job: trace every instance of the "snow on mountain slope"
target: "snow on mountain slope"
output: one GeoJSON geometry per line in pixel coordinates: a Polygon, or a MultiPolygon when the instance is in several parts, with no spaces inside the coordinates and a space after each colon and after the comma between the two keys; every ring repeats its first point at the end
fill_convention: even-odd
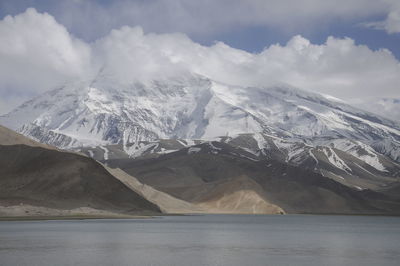
{"type": "Polygon", "coordinates": [[[388,155],[392,160],[400,161],[400,124],[349,106],[342,102],[330,97],[307,92],[287,86],[267,88],[247,88],[222,84],[200,76],[188,76],[172,79],[130,84],[122,84],[108,76],[100,75],[94,80],[69,83],[61,88],[53,90],[25,103],[5,116],[0,117],[0,124],[4,125],[42,142],[64,148],[121,145],[126,154],[135,157],[148,150],[157,148],[152,142],[162,139],[214,140],[219,137],[232,138],[241,134],[256,134],[254,138],[262,152],[268,153],[265,145],[278,148],[287,161],[301,163],[301,155],[310,154],[311,147],[323,146],[332,147],[347,152],[380,171],[385,171],[382,161],[382,155],[388,155]],[[342,142],[352,143],[353,147],[342,145],[342,142]],[[268,141],[262,139],[261,135],[271,137],[268,141]]]}
{"type": "Polygon", "coordinates": [[[328,159],[331,164],[340,169],[346,172],[351,172],[351,170],[349,166],[338,156],[332,148],[326,147],[328,148],[324,148],[323,151],[325,155],[328,159]]]}
{"type": "Polygon", "coordinates": [[[247,152],[252,151],[258,161],[272,159],[313,171],[329,177],[345,185],[365,189],[378,189],[390,185],[394,182],[398,182],[400,175],[400,165],[386,156],[380,154],[367,145],[345,139],[333,139],[316,141],[313,146],[292,138],[281,138],[273,135],[257,134],[242,134],[233,138],[226,138],[224,142],[247,152]]]}

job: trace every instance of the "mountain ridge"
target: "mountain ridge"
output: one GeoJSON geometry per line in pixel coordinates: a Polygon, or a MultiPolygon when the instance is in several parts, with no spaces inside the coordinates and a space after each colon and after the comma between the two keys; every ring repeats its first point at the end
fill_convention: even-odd
{"type": "Polygon", "coordinates": [[[273,159],[281,162],[311,170],[353,188],[378,190],[397,182],[400,175],[400,127],[398,123],[353,107],[337,99],[287,86],[264,88],[233,86],[213,81],[205,77],[195,75],[166,80],[156,80],[145,83],[121,84],[100,73],[95,81],[75,82],[46,93],[22,105],[0,119],[0,124],[4,124],[35,140],[65,149],[78,151],[106,163],[109,159],[128,158],[139,158],[143,156],[157,156],[200,144],[215,141],[226,143],[241,150],[238,154],[257,160],[273,159]],[[252,155],[244,155],[244,151],[252,155]]]}
{"type": "MultiPolygon", "coordinates": [[[[213,132],[205,132],[207,124],[202,124],[218,118],[220,123],[225,121],[220,117],[225,113],[232,111],[237,124],[241,126],[240,130],[228,129],[230,135],[241,133],[258,133],[270,126],[274,129],[293,136],[312,136],[345,126],[352,119],[357,119],[359,123],[369,123],[366,125],[398,135],[400,131],[400,124],[383,118],[351,107],[337,101],[329,100],[323,96],[293,88],[250,88],[226,85],[220,84],[205,78],[198,77],[189,81],[185,80],[173,83],[155,81],[149,85],[139,83],[126,88],[109,88],[107,82],[91,82],[91,87],[83,83],[74,83],[62,88],[56,89],[25,103],[8,114],[0,118],[1,123],[15,130],[19,129],[24,125],[31,123],[71,137],[75,136],[87,141],[83,128],[90,118],[83,119],[93,114],[102,116],[103,120],[109,116],[113,118],[117,117],[124,123],[132,122],[137,126],[154,134],[156,138],[184,138],[189,139],[210,138],[227,135],[225,130],[216,130],[216,125],[212,125],[213,132]],[[313,123],[314,128],[309,129],[299,128],[301,118],[313,123]],[[65,130],[69,127],[75,118],[80,124],[74,126],[75,131],[80,130],[80,135],[74,135],[73,130],[65,130]],[[196,128],[184,129],[192,122],[197,122],[196,128]],[[211,106],[214,102],[227,106],[219,110],[217,106],[211,106]],[[331,109],[338,111],[332,114],[331,109]],[[345,120],[341,119],[345,113],[345,120]]],[[[102,125],[93,124],[89,135],[91,139],[115,142],[122,138],[116,140],[109,135],[97,136],[93,129],[102,125]]]]}

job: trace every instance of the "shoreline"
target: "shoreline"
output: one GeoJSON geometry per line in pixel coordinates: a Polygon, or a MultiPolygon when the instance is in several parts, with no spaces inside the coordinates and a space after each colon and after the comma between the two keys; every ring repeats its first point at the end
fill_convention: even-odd
{"type": "MultiPolygon", "coordinates": [[[[261,216],[267,215],[270,216],[283,216],[280,214],[254,214],[256,215],[248,214],[227,214],[205,213],[196,213],[192,214],[168,214],[146,215],[126,215],[122,214],[108,215],[80,215],[82,214],[74,215],[59,215],[61,216],[54,215],[32,216],[0,216],[0,222],[13,221],[17,222],[20,221],[48,221],[63,220],[67,221],[72,220],[100,220],[113,219],[117,220],[130,219],[153,219],[161,217],[174,216],[194,216],[217,215],[228,215],[261,216]]],[[[325,213],[293,213],[291,214],[284,214],[290,216],[294,215],[315,216],[355,216],[390,217],[400,217],[400,214],[363,214],[333,213],[329,214],[325,213]]]]}
{"type": "Polygon", "coordinates": [[[0,222],[9,221],[42,221],[65,220],[87,220],[110,219],[149,219],[156,218],[156,216],[152,215],[96,215],[71,215],[53,216],[49,215],[49,216],[45,215],[47,216],[0,216],[0,222]]]}

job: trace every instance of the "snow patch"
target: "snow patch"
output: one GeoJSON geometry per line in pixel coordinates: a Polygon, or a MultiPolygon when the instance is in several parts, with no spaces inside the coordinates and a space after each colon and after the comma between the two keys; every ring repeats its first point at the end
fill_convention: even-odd
{"type": "Polygon", "coordinates": [[[196,145],[195,141],[193,140],[187,139],[183,140],[186,142],[187,146],[191,146],[196,145]]]}
{"type": "Polygon", "coordinates": [[[197,153],[201,151],[201,148],[199,147],[191,147],[189,148],[187,153],[190,154],[192,154],[197,153]]]}
{"type": "Polygon", "coordinates": [[[346,152],[357,158],[381,172],[388,172],[387,170],[380,161],[379,157],[373,149],[369,146],[361,142],[357,141],[351,141],[343,139],[339,139],[341,140],[336,140],[332,141],[332,143],[333,147],[346,152]]]}
{"type": "Polygon", "coordinates": [[[221,148],[219,148],[213,145],[212,141],[211,141],[207,143],[209,144],[209,146],[214,150],[218,150],[219,151],[223,149],[221,148]]]}
{"type": "Polygon", "coordinates": [[[109,151],[106,147],[102,146],[100,146],[98,147],[104,151],[104,160],[108,160],[109,158],[109,151]]]}
{"type": "Polygon", "coordinates": [[[324,147],[322,150],[325,155],[330,163],[336,167],[348,173],[353,171],[351,169],[339,156],[338,156],[332,148],[328,147],[324,147]]]}
{"type": "Polygon", "coordinates": [[[125,152],[132,158],[136,158],[139,157],[145,153],[146,151],[151,150],[153,153],[156,147],[157,149],[158,143],[152,143],[148,144],[142,143],[135,143],[129,147],[125,146],[124,147],[125,152]]]}
{"type": "Polygon", "coordinates": [[[166,154],[178,151],[179,150],[173,150],[175,149],[171,150],[168,150],[164,148],[161,148],[160,152],[157,153],[160,154],[166,154]]]}

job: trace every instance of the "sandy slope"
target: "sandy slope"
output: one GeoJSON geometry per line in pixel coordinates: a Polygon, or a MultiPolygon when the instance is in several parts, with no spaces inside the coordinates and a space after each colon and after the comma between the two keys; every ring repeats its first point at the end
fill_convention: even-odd
{"type": "Polygon", "coordinates": [[[157,190],[150,186],[144,184],[134,177],[130,175],[119,169],[114,169],[107,167],[106,168],[109,172],[128,187],[146,199],[159,207],[162,212],[167,213],[183,214],[184,213],[203,213],[207,212],[207,210],[196,205],[176,198],[163,192],[157,190]]]}
{"type": "Polygon", "coordinates": [[[276,205],[270,203],[256,192],[261,190],[261,188],[257,188],[257,184],[253,181],[244,178],[240,178],[236,180],[222,184],[214,189],[212,193],[208,194],[207,197],[198,202],[191,203],[177,198],[156,189],[139,181],[138,179],[130,175],[118,168],[114,169],[106,167],[109,172],[128,187],[159,207],[165,213],[175,214],[198,213],[253,214],[281,214],[285,212],[276,205]]]}
{"type": "Polygon", "coordinates": [[[216,186],[200,199],[198,201],[197,205],[206,209],[210,213],[228,213],[251,214],[285,214],[284,210],[278,206],[269,202],[263,195],[262,188],[254,181],[244,176],[240,176],[231,180],[227,180],[216,186]]]}

